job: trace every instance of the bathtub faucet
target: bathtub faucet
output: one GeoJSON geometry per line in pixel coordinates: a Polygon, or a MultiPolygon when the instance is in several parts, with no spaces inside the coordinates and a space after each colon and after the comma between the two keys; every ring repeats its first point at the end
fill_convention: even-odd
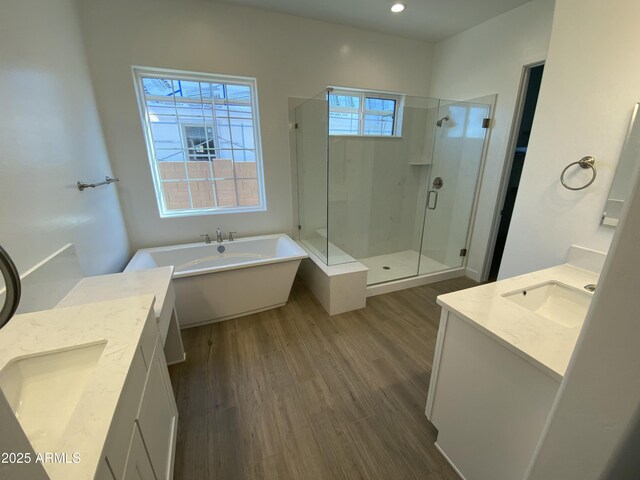
{"type": "Polygon", "coordinates": [[[210,244],[211,243],[211,239],[209,233],[201,235],[199,236],[204,237],[204,240],[206,244],[210,244]]]}
{"type": "Polygon", "coordinates": [[[223,235],[221,227],[217,227],[216,230],[216,240],[218,244],[223,243],[223,235]]]}

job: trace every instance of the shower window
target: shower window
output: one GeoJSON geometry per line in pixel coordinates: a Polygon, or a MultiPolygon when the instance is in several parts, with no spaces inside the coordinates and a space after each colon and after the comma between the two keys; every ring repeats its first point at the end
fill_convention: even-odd
{"type": "Polygon", "coordinates": [[[329,134],[335,136],[345,135],[354,136],[376,136],[389,137],[400,136],[402,113],[403,96],[401,95],[352,89],[341,89],[335,88],[329,94],[329,134]]]}
{"type": "Polygon", "coordinates": [[[264,190],[256,84],[253,78],[224,76],[135,67],[133,71],[156,196],[161,216],[166,217],[257,211],[266,211],[264,190]]]}

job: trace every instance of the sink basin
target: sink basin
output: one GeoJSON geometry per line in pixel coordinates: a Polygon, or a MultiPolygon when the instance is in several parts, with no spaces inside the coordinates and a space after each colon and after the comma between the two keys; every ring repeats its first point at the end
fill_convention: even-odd
{"type": "Polygon", "coordinates": [[[593,295],[585,291],[556,282],[548,282],[543,284],[520,289],[503,295],[503,297],[518,304],[525,308],[566,328],[573,328],[581,326],[584,320],[593,295]]]}
{"type": "Polygon", "coordinates": [[[56,451],[55,447],[62,436],[86,385],[106,345],[106,341],[87,345],[83,345],[60,351],[48,352],[12,360],[0,373],[0,388],[36,452],[49,452],[56,451]]]}

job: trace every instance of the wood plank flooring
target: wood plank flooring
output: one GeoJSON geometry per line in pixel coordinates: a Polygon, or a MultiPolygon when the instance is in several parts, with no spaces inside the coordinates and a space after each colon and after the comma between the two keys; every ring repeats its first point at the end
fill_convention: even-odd
{"type": "Polygon", "coordinates": [[[180,414],[175,469],[175,480],[322,479],[392,479],[455,480],[459,479],[434,446],[436,431],[424,415],[429,380],[437,333],[440,309],[435,303],[436,295],[474,286],[472,280],[461,278],[369,298],[365,309],[329,317],[305,286],[295,282],[288,305],[277,309],[207,326],[182,331],[188,361],[169,368],[180,414]]]}

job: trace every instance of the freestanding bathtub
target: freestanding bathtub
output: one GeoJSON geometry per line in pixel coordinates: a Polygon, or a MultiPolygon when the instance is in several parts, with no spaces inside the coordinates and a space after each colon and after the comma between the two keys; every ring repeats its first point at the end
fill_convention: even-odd
{"type": "Polygon", "coordinates": [[[176,309],[181,327],[190,327],[229,319],[278,307],[286,304],[300,262],[309,255],[285,233],[236,239],[219,244],[213,242],[209,244],[199,243],[144,249],[137,251],[124,272],[173,265],[175,269],[173,277],[176,294],[176,309]]]}

